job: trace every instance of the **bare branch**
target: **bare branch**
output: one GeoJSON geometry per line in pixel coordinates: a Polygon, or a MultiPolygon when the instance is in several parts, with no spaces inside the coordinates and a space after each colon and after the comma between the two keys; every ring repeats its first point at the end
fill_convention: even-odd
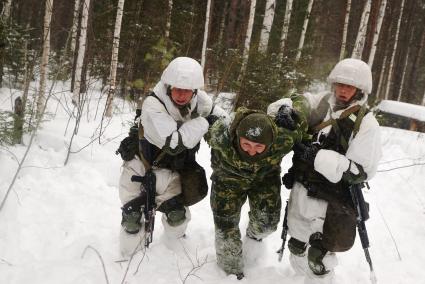
{"type": "Polygon", "coordinates": [[[20,164],[19,160],[15,154],[11,151],[5,147],[0,147],[9,154],[10,154],[13,159],[15,160],[18,165],[20,164]]]}
{"type": "Polygon", "coordinates": [[[182,241],[180,239],[180,243],[183,249],[183,251],[187,259],[191,262],[192,266],[192,268],[186,273],[185,277],[182,276],[181,271],[178,260],[177,261],[178,270],[180,278],[182,284],[185,284],[188,278],[192,276],[202,280],[202,278],[195,274],[208,262],[208,255],[206,255],[204,259],[201,261],[198,256],[198,250],[197,248],[195,254],[195,258],[194,260],[191,258],[187,249],[184,245],[182,241]]]}
{"type": "Polygon", "coordinates": [[[88,249],[92,249],[97,255],[101,262],[104,274],[106,281],[107,284],[109,284],[110,283],[108,277],[105,266],[104,261],[101,255],[98,250],[89,245],[84,249],[84,250],[81,256],[81,258],[84,258],[85,254],[88,249]]]}
{"type": "Polygon", "coordinates": [[[121,282],[121,284],[124,284],[126,278],[132,261],[134,257],[140,250],[144,250],[144,254],[142,260],[139,264],[135,273],[137,273],[138,270],[141,262],[142,262],[146,253],[146,248],[143,246],[145,238],[146,238],[146,234],[143,234],[143,235],[140,239],[139,243],[137,245],[134,249],[128,261],[128,265],[127,266],[121,282]]]}
{"type": "MultiPolygon", "coordinates": [[[[19,165],[12,180],[0,205],[0,212],[2,210],[10,192],[12,189],[20,172],[28,154],[32,146],[33,141],[36,135],[37,131],[43,120],[42,119],[46,110],[47,106],[48,103],[53,93],[53,90],[55,86],[60,72],[57,72],[57,73],[52,83],[47,97],[44,102],[44,104],[39,114],[36,119],[36,123],[30,137],[30,140],[26,150],[20,162],[18,163],[19,165]]],[[[62,57],[59,63],[59,69],[63,67],[64,61],[62,57]]],[[[34,100],[35,104],[36,100],[34,100]]],[[[34,107],[33,105],[33,109],[34,111],[34,107]]]]}
{"type": "Polygon", "coordinates": [[[397,242],[396,242],[391,230],[380,208],[378,204],[379,203],[375,203],[384,223],[388,232],[389,232],[391,238],[393,242],[398,255],[399,260],[402,261],[402,260],[399,249],[398,248],[397,242]]]}
{"type": "Polygon", "coordinates": [[[384,170],[379,170],[376,172],[387,172],[399,169],[412,167],[414,166],[418,166],[425,165],[425,163],[417,163],[413,164],[404,166],[397,167],[384,170]]]}
{"type": "Polygon", "coordinates": [[[0,261],[8,265],[9,266],[13,266],[13,264],[2,258],[0,258],[0,261]]]}

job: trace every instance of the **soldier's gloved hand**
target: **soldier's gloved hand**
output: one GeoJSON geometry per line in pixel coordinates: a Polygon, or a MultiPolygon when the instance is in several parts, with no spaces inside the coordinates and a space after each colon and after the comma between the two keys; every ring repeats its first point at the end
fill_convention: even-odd
{"type": "Polygon", "coordinates": [[[275,120],[276,125],[290,130],[295,130],[296,126],[297,115],[293,108],[287,105],[282,105],[279,109],[276,115],[275,120]]]}
{"type": "Polygon", "coordinates": [[[208,120],[209,126],[211,126],[220,118],[217,115],[211,114],[207,116],[206,118],[207,122],[208,120]]]}
{"type": "Polygon", "coordinates": [[[121,141],[120,146],[116,151],[117,156],[119,153],[124,161],[129,161],[133,159],[136,154],[138,154],[139,148],[138,136],[130,135],[123,140],[121,141]]]}
{"type": "Polygon", "coordinates": [[[295,182],[295,178],[294,173],[291,169],[282,177],[282,182],[284,186],[288,189],[292,189],[293,186],[295,182]]]}
{"type": "Polygon", "coordinates": [[[311,165],[314,165],[314,161],[318,151],[320,150],[319,146],[314,144],[306,145],[302,143],[296,143],[293,148],[294,152],[294,159],[298,159],[302,161],[311,165]]]}

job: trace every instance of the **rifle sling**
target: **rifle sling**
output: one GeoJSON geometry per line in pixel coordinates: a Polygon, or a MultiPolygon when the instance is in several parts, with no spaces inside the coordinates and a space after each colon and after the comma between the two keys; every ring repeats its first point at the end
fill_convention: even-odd
{"type": "MultiPolygon", "coordinates": [[[[158,164],[163,157],[164,157],[166,153],[162,150],[160,151],[152,165],[150,164],[143,154],[142,149],[140,149],[140,143],[139,145],[139,152],[141,159],[142,163],[143,163],[145,168],[145,172],[146,172],[152,168],[152,166],[158,164]]],[[[143,100],[141,104],[143,105],[144,100],[148,97],[150,96],[156,98],[164,107],[168,114],[169,113],[164,102],[153,92],[152,92],[146,96],[143,100]]],[[[144,139],[144,128],[140,120],[138,128],[138,132],[139,140],[144,139]]]]}
{"type": "MultiPolygon", "coordinates": [[[[356,105],[346,110],[341,114],[340,119],[341,119],[345,118],[354,113],[358,111],[361,107],[360,105],[356,105]]],[[[334,119],[331,118],[327,120],[314,127],[314,131],[315,133],[318,132],[333,123],[334,119]]]]}

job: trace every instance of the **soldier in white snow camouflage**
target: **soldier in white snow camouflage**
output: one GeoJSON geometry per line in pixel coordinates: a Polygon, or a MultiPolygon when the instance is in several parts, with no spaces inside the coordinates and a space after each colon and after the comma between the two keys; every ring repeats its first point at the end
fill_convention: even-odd
{"type": "Polygon", "coordinates": [[[370,68],[364,61],[349,58],[341,61],[334,67],[328,78],[333,87],[332,91],[318,94],[304,94],[311,109],[309,116],[309,126],[314,138],[294,147],[293,166],[283,178],[285,186],[292,189],[288,209],[288,224],[291,237],[288,243],[291,264],[295,270],[305,275],[305,283],[333,283],[333,269],[337,262],[335,252],[342,252],[350,249],[354,243],[356,232],[356,215],[349,186],[359,184],[372,178],[376,172],[381,153],[380,132],[379,126],[372,112],[368,112],[366,107],[368,95],[372,89],[372,76],[370,68]]]}

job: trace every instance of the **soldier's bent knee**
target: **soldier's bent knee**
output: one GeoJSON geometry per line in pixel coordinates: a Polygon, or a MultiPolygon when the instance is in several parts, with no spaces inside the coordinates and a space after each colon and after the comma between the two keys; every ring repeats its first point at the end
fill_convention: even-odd
{"type": "Polygon", "coordinates": [[[142,214],[140,211],[135,211],[127,212],[123,209],[122,215],[122,219],[121,224],[123,228],[127,233],[131,234],[135,234],[139,232],[142,226],[142,220],[141,222],[142,214]]]}
{"type": "Polygon", "coordinates": [[[183,204],[179,198],[178,197],[174,197],[170,199],[165,201],[164,201],[158,209],[158,211],[162,212],[166,215],[167,219],[166,219],[168,224],[173,227],[178,226],[184,223],[186,219],[186,209],[185,209],[183,204]]]}

